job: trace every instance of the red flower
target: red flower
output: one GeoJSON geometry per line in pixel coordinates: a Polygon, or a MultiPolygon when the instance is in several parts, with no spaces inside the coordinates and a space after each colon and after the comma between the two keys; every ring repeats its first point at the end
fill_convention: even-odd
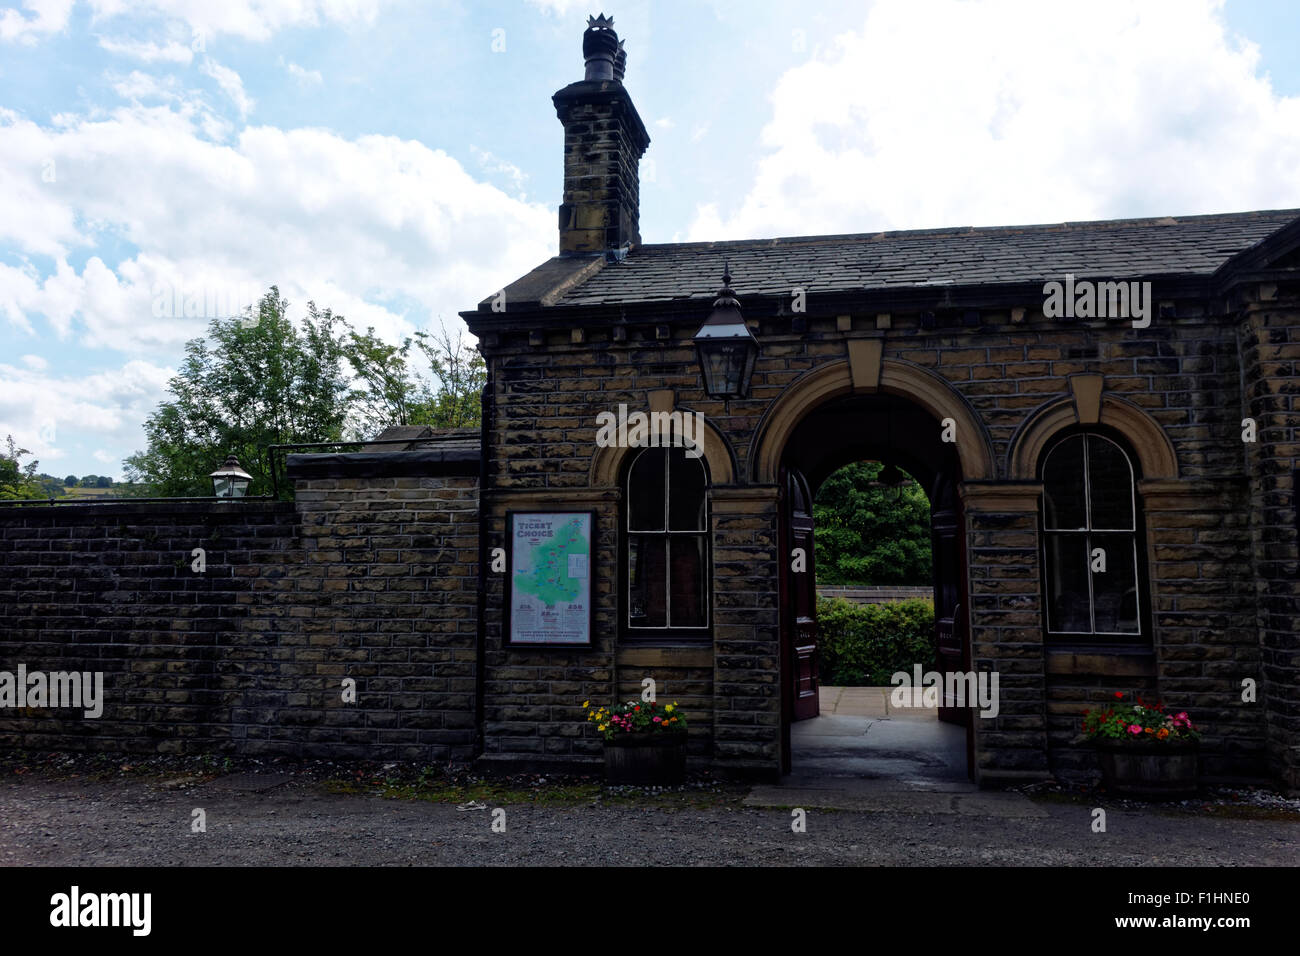
{"type": "Polygon", "coordinates": [[[1118,699],[1122,698],[1123,697],[1123,693],[1118,691],[1114,693],[1114,697],[1118,699]]]}

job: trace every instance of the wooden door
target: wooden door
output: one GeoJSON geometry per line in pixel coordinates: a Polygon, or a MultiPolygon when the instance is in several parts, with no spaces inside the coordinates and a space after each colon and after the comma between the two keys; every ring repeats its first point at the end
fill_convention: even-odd
{"type": "Polygon", "coordinates": [[[806,479],[797,469],[789,468],[784,472],[783,547],[781,558],[784,582],[782,619],[787,651],[791,720],[796,721],[819,716],[819,686],[817,642],[815,557],[812,499],[806,479]]]}
{"type": "MultiPolygon", "coordinates": [[[[961,582],[963,566],[960,532],[960,515],[954,487],[945,480],[935,495],[931,516],[936,628],[936,668],[941,675],[969,671],[969,663],[961,582]]],[[[969,726],[970,717],[969,702],[960,707],[946,692],[948,683],[945,677],[945,691],[939,699],[938,716],[941,721],[969,726]]]]}

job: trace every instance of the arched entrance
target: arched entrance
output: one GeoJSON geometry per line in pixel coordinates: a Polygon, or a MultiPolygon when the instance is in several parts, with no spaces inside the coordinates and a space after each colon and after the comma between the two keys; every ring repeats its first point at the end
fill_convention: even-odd
{"type": "MultiPolygon", "coordinates": [[[[774,463],[781,496],[780,522],[781,574],[782,770],[791,771],[791,724],[816,715],[817,636],[815,552],[813,542],[812,500],[823,481],[841,466],[869,459],[899,466],[920,482],[931,503],[930,519],[936,628],[935,655],[939,673],[971,670],[963,519],[958,489],[968,462],[984,477],[991,477],[992,457],[981,428],[960,397],[930,373],[904,363],[885,362],[895,367],[890,389],[857,387],[847,362],[840,380],[820,369],[818,388],[792,388],[778,405],[786,405],[761,427],[756,471],[774,463]],[[790,557],[796,547],[807,552],[807,570],[801,574],[792,569],[790,557]],[[908,378],[924,383],[925,401],[919,402],[905,392],[908,378]],[[964,430],[967,448],[960,447],[964,430]]],[[[968,776],[973,768],[974,744],[971,710],[944,698],[938,717],[966,728],[966,767],[968,776]]],[[[888,377],[882,373],[877,380],[882,386],[888,377]]]]}

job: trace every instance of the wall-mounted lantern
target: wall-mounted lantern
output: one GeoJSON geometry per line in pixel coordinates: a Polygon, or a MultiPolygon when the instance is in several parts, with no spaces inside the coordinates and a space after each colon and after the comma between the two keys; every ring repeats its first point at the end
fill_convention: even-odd
{"type": "Polygon", "coordinates": [[[731,278],[729,268],[724,272],[723,287],[713,305],[713,310],[694,338],[703,377],[705,390],[709,397],[717,399],[745,398],[749,392],[755,360],[760,350],[758,341],[746,325],[740,310],[740,304],[730,286],[731,278]]]}
{"type": "Polygon", "coordinates": [[[252,476],[242,469],[235,455],[231,454],[219,468],[210,475],[213,485],[213,495],[218,498],[235,498],[244,497],[252,481],[252,476]]]}

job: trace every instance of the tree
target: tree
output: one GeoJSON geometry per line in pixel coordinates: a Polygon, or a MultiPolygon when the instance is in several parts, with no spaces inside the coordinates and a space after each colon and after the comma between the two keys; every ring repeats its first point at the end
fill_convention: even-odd
{"type": "Polygon", "coordinates": [[[412,424],[426,424],[436,427],[457,428],[476,427],[481,421],[481,392],[487,377],[485,361],[476,348],[465,345],[461,333],[453,341],[444,326],[437,336],[420,330],[416,334],[416,345],[428,360],[432,374],[438,384],[436,391],[431,392],[412,414],[412,424]]]}
{"type": "Polygon", "coordinates": [[[30,454],[29,450],[17,446],[11,434],[6,439],[6,448],[0,455],[0,500],[18,500],[42,497],[42,487],[36,472],[38,462],[34,460],[24,465],[21,462],[22,457],[30,454]]]}
{"type": "Polygon", "coordinates": [[[64,483],[65,487],[76,487],[78,482],[76,475],[69,475],[64,478],[64,483]]]}
{"type": "Polygon", "coordinates": [[[109,476],[99,476],[96,481],[95,487],[100,488],[111,488],[113,484],[113,479],[109,476]]]}
{"type": "Polygon", "coordinates": [[[814,519],[818,582],[824,584],[903,585],[930,585],[932,560],[928,499],[917,483],[911,482],[898,489],[874,485],[883,466],[875,462],[858,462],[837,470],[819,487],[814,504],[814,519]]]}
{"type": "Polygon", "coordinates": [[[348,408],[348,383],[345,371],[345,321],[327,309],[320,312],[312,302],[301,326],[286,316],[288,303],[274,285],[244,316],[212,319],[206,336],[186,344],[186,359],[169,383],[170,399],[161,403],[145,424],[148,447],[124,461],[128,481],[139,484],[147,494],[166,496],[211,495],[210,473],[232,452],[254,479],[249,495],[271,492],[271,464],[266,447],[275,444],[340,441],[348,408]]]}
{"type": "Polygon", "coordinates": [[[79,482],[80,487],[89,488],[96,487],[99,477],[99,476],[92,474],[83,476],[79,482]]]}
{"type": "Polygon", "coordinates": [[[396,347],[376,337],[371,327],[364,334],[349,330],[346,344],[347,360],[361,386],[350,392],[349,434],[356,439],[372,438],[389,425],[425,425],[437,428],[462,428],[478,426],[481,416],[480,394],[486,379],[486,364],[475,348],[466,345],[460,333],[454,340],[444,327],[436,333],[420,330],[396,347]],[[423,369],[411,359],[413,346],[428,364],[423,369]]]}
{"type": "Polygon", "coordinates": [[[365,387],[353,389],[349,396],[352,406],[348,433],[357,439],[372,438],[389,425],[411,425],[410,417],[413,404],[419,405],[422,391],[428,390],[417,379],[408,362],[408,356],[412,343],[408,337],[398,347],[378,339],[372,326],[363,334],[350,330],[347,335],[346,357],[358,380],[365,387]]]}

